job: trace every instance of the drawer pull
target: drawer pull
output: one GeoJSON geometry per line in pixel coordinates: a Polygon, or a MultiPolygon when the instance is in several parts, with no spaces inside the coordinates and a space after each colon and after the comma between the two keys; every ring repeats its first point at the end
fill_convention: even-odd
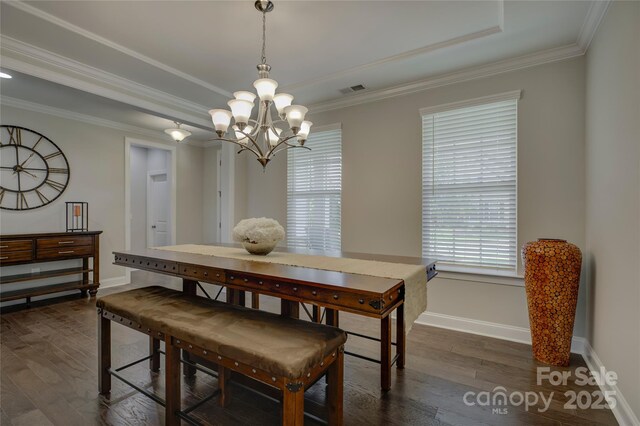
{"type": "Polygon", "coordinates": [[[2,256],[4,257],[0,257],[0,260],[5,260],[9,258],[8,256],[2,256]]]}
{"type": "Polygon", "coordinates": [[[71,254],[75,252],[74,250],[69,250],[65,251],[58,251],[58,254],[71,254]]]}
{"type": "Polygon", "coordinates": [[[69,244],[73,244],[76,242],[74,241],[59,241],[58,244],[61,245],[69,244]]]}

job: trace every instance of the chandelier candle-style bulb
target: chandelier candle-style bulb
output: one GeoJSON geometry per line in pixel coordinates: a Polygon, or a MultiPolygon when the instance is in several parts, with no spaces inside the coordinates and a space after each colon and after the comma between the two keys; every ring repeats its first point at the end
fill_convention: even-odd
{"type": "Polygon", "coordinates": [[[236,99],[241,100],[245,100],[251,102],[253,105],[254,99],[255,101],[256,96],[254,93],[247,91],[238,91],[233,93],[233,95],[236,99]]]}
{"type": "Polygon", "coordinates": [[[281,129],[275,128],[276,132],[273,131],[273,129],[269,128],[268,133],[268,137],[270,145],[273,146],[277,145],[279,141],[281,132],[281,129]]]}
{"type": "Polygon", "coordinates": [[[256,90],[261,101],[273,101],[275,93],[278,84],[275,80],[267,78],[263,78],[256,80],[253,84],[256,90]]]}
{"type": "Polygon", "coordinates": [[[311,121],[303,121],[301,124],[300,129],[297,134],[298,139],[300,143],[300,145],[304,145],[307,139],[310,132],[310,129],[313,124],[311,121]]]}
{"type": "Polygon", "coordinates": [[[308,110],[306,107],[299,105],[291,105],[284,109],[285,114],[290,127],[294,134],[297,134],[308,110]]]}
{"type": "Polygon", "coordinates": [[[234,99],[227,102],[231,109],[233,117],[237,126],[241,131],[246,126],[251,115],[251,112],[253,107],[253,103],[247,100],[238,99],[234,99]]]}
{"type": "Polygon", "coordinates": [[[284,112],[285,108],[291,105],[293,100],[293,96],[289,94],[284,93],[280,93],[275,95],[273,99],[274,104],[280,117],[283,119],[286,117],[284,112]]]}
{"type": "Polygon", "coordinates": [[[229,126],[232,117],[232,113],[230,111],[221,109],[213,109],[208,112],[211,116],[217,134],[220,138],[225,134],[229,126]]]}

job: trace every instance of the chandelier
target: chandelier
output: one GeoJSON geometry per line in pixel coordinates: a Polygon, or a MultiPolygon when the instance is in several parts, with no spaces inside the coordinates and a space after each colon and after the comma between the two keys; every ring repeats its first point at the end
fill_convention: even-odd
{"type": "Polygon", "coordinates": [[[276,153],[292,148],[310,148],[303,146],[309,134],[312,123],[304,119],[308,109],[300,105],[292,105],[293,96],[285,93],[275,93],[279,83],[269,78],[270,66],[266,62],[266,13],[271,12],[274,7],[272,1],[258,0],[255,4],[255,8],[262,13],[262,47],[261,62],[257,67],[259,77],[253,84],[258,96],[248,91],[238,91],[233,94],[235,98],[227,102],[231,111],[223,109],[213,109],[209,111],[218,137],[214,139],[233,143],[241,147],[240,152],[249,151],[255,155],[264,168],[276,153]],[[251,118],[255,97],[259,98],[256,119],[251,118]],[[275,121],[272,117],[272,106],[276,109],[277,115],[275,121]],[[234,124],[230,125],[233,117],[234,124]]]}

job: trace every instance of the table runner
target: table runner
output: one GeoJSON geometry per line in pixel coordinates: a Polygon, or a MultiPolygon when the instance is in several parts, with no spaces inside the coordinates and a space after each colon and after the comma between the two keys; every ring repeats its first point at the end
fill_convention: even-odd
{"type": "Polygon", "coordinates": [[[208,245],[185,244],[172,246],[158,247],[154,249],[189,253],[237,259],[255,262],[263,262],[331,271],[340,272],[384,278],[401,279],[405,284],[405,329],[407,334],[416,320],[427,308],[427,275],[425,266],[347,258],[310,255],[284,252],[273,252],[266,256],[251,255],[242,248],[227,247],[208,245]]]}

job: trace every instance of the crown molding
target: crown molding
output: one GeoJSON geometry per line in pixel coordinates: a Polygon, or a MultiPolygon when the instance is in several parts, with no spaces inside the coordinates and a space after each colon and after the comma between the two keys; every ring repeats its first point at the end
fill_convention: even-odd
{"type": "Polygon", "coordinates": [[[452,84],[483,78],[503,73],[557,61],[564,60],[583,55],[584,51],[575,43],[565,46],[546,50],[527,55],[470,68],[450,73],[443,74],[425,79],[384,89],[376,90],[361,94],[356,94],[342,98],[314,104],[309,107],[310,112],[316,113],[353,106],[418,92],[452,84]]]}
{"type": "MultiPolygon", "coordinates": [[[[12,97],[2,96],[0,99],[0,105],[49,115],[61,118],[82,122],[88,124],[114,129],[127,133],[165,141],[167,140],[167,135],[162,131],[158,131],[132,125],[105,119],[91,115],[79,113],[74,111],[28,101],[12,97]]],[[[184,142],[191,145],[203,147],[204,142],[192,140],[184,142]]],[[[169,140],[166,145],[170,145],[169,140]]]]}
{"type": "Polygon", "coordinates": [[[606,14],[611,3],[611,0],[597,0],[592,2],[586,16],[577,39],[578,46],[586,53],[593,38],[603,18],[606,14]]]}
{"type": "Polygon", "coordinates": [[[166,139],[166,135],[160,131],[155,131],[148,129],[101,118],[91,115],[84,114],[69,110],[19,99],[14,97],[2,96],[0,100],[1,105],[54,116],[61,118],[78,121],[98,126],[110,128],[126,132],[162,140],[166,139]]]}
{"type": "Polygon", "coordinates": [[[520,100],[522,91],[520,90],[511,91],[462,101],[422,108],[419,111],[421,116],[433,114],[451,110],[474,106],[510,100],[520,100]]]}
{"type": "Polygon", "coordinates": [[[1,60],[4,67],[50,81],[125,103],[186,123],[208,129],[212,126],[206,118],[207,107],[146,86],[54,53],[10,37],[0,35],[1,60]]]}
{"type": "Polygon", "coordinates": [[[153,59],[141,53],[121,45],[99,35],[71,23],[26,3],[21,0],[11,1],[4,3],[31,15],[39,18],[94,41],[125,54],[136,59],[202,87],[224,96],[231,98],[232,94],[225,90],[198,78],[153,59]]]}

